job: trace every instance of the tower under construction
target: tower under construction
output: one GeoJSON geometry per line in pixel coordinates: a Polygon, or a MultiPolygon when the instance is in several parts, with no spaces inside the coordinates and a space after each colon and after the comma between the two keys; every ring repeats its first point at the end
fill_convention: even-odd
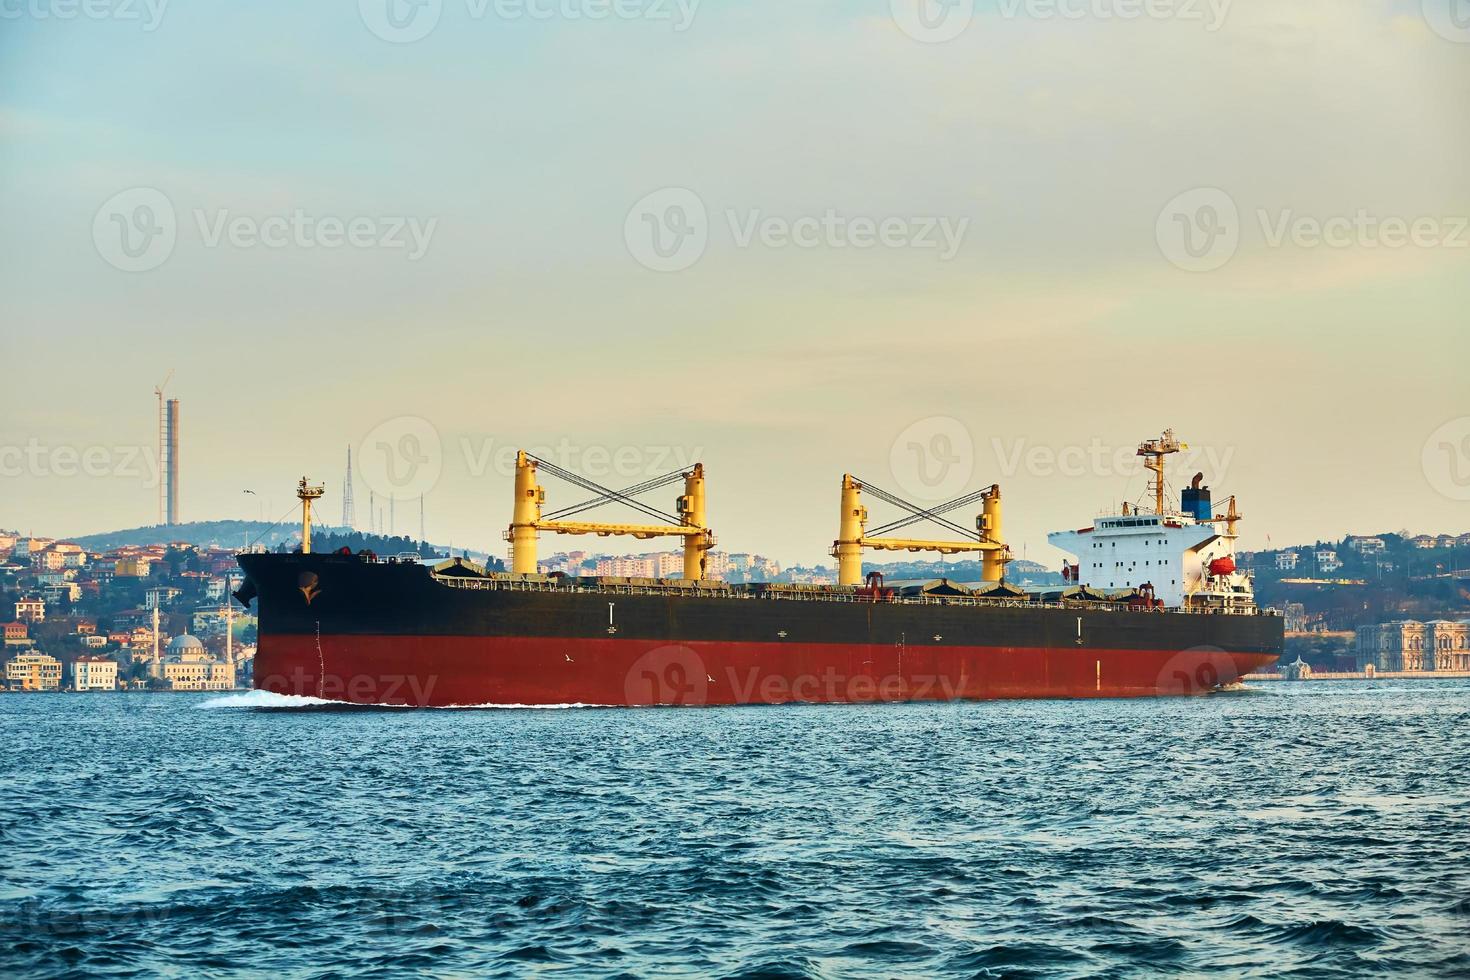
{"type": "Polygon", "coordinates": [[[159,505],[158,524],[170,526],[179,524],[179,475],[178,464],[179,442],[179,399],[165,399],[164,392],[173,372],[168,375],[155,389],[158,406],[158,441],[159,505]]]}

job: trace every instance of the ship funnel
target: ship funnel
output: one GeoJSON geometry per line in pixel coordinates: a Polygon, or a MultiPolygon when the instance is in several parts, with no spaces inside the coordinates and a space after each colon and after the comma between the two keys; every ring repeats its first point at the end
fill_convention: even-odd
{"type": "Polygon", "coordinates": [[[1197,473],[1193,478],[1190,486],[1182,491],[1181,498],[1181,512],[1202,522],[1210,521],[1213,516],[1211,491],[1209,487],[1202,485],[1204,473],[1197,473]]]}

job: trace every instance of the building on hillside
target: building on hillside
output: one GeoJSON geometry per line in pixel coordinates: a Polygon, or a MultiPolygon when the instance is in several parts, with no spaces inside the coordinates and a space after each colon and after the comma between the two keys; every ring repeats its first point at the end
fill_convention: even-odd
{"type": "Polygon", "coordinates": [[[81,635],[79,638],[83,646],[89,649],[100,649],[104,648],[108,645],[108,641],[106,637],[95,634],[81,635]]]}
{"type": "Polygon", "coordinates": [[[147,578],[151,573],[153,560],[150,556],[138,555],[129,555],[117,558],[114,564],[114,573],[116,577],[147,578]]]}
{"type": "Polygon", "coordinates": [[[1432,549],[1436,547],[1436,540],[1433,536],[1426,534],[1421,534],[1413,537],[1410,541],[1415,548],[1423,550],[1432,549]]]}
{"type": "Polygon", "coordinates": [[[18,538],[12,549],[12,556],[19,562],[23,564],[29,564],[34,553],[41,551],[54,543],[54,539],[39,537],[24,536],[18,538]]]}
{"type": "Polygon", "coordinates": [[[38,597],[28,597],[14,603],[14,609],[15,619],[22,622],[33,624],[45,622],[46,604],[44,600],[38,597]]]}
{"type": "Polygon", "coordinates": [[[17,621],[4,624],[3,629],[4,647],[31,647],[34,642],[29,637],[27,623],[17,621]]]}
{"type": "Polygon", "coordinates": [[[71,687],[78,691],[88,691],[113,690],[117,689],[118,671],[118,663],[110,658],[88,655],[76,657],[71,666],[71,687]]]}
{"type": "Polygon", "coordinates": [[[13,690],[34,691],[55,691],[60,689],[62,678],[62,664],[58,659],[42,653],[34,652],[18,653],[7,663],[5,669],[6,685],[13,690]]]}
{"type": "Polygon", "coordinates": [[[75,582],[63,581],[63,582],[45,585],[41,591],[43,602],[53,605],[60,605],[64,603],[77,603],[80,599],[82,590],[80,585],[75,582]]]}
{"type": "Polygon", "coordinates": [[[1298,565],[1300,557],[1299,553],[1292,551],[1278,552],[1275,557],[1275,565],[1278,570],[1295,570],[1298,565]]]}
{"type": "Polygon", "coordinates": [[[144,608],[150,610],[157,608],[161,609],[169,606],[182,594],[180,589],[172,586],[157,586],[148,589],[145,594],[145,603],[144,608]]]}
{"type": "Polygon", "coordinates": [[[1408,620],[1358,627],[1357,632],[1357,666],[1360,671],[1371,665],[1378,671],[1470,671],[1470,621],[1455,622],[1440,620],[1428,623],[1408,620]]]}
{"type": "Polygon", "coordinates": [[[1347,539],[1347,546],[1362,555],[1380,554],[1386,552],[1386,543],[1382,537],[1364,537],[1352,536],[1347,539]]]}
{"type": "Polygon", "coordinates": [[[192,614],[192,629],[195,635],[209,636],[223,635],[231,621],[236,618],[228,605],[198,607],[192,614]]]}
{"type": "Polygon", "coordinates": [[[1318,573],[1323,574],[1329,574],[1342,568],[1342,563],[1339,559],[1337,552],[1333,550],[1319,550],[1314,553],[1314,558],[1318,573]]]}

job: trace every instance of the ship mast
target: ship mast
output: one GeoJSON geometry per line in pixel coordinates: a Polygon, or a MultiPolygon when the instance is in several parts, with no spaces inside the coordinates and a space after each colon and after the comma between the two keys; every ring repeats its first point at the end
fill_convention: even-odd
{"type": "Polygon", "coordinates": [[[326,491],[323,485],[310,485],[304,475],[298,484],[297,495],[302,503],[302,554],[311,554],[311,538],[312,522],[311,509],[313,501],[321,498],[326,491]]]}
{"type": "Polygon", "coordinates": [[[1166,456],[1188,449],[1187,445],[1176,440],[1173,429],[1166,429],[1161,438],[1148,440],[1139,445],[1137,455],[1145,459],[1144,465],[1151,473],[1151,485],[1155,498],[1155,514],[1164,515],[1165,486],[1164,473],[1166,456]]]}

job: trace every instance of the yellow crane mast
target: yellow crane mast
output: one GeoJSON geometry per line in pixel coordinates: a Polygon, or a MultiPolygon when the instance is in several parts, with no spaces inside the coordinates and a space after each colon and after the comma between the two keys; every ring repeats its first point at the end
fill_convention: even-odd
{"type": "MultiPolygon", "coordinates": [[[[707,524],[704,468],[702,462],[683,474],[684,492],[677,500],[678,523],[654,525],[543,520],[541,509],[547,497],[537,478],[539,460],[522,450],[517,454],[513,521],[505,535],[512,547],[512,571],[516,574],[534,574],[537,570],[537,543],[540,532],[572,535],[627,536],[642,540],[671,536],[684,538],[683,580],[700,581],[705,578],[706,552],[715,546],[715,537],[707,524]]],[[[616,501],[633,502],[621,493],[598,488],[604,495],[598,502],[616,501]]],[[[649,513],[661,516],[650,508],[643,508],[649,513]]]]}
{"type": "MultiPolygon", "coordinates": [[[[862,553],[864,548],[883,551],[933,552],[943,554],[979,553],[982,557],[982,579],[986,582],[999,582],[1003,580],[1005,565],[1013,559],[1002,537],[1001,493],[999,485],[994,485],[979,493],[927,511],[912,507],[881,491],[882,497],[910,509],[913,516],[888,526],[895,527],[921,520],[935,520],[938,515],[978,496],[982,503],[982,512],[976,520],[977,540],[935,541],[867,535],[868,512],[861,499],[864,484],[848,473],[842,477],[839,536],[830,553],[838,560],[838,585],[858,585],[862,583],[862,553]]],[[[944,525],[963,529],[942,520],[944,525]]],[[[869,489],[878,490],[869,483],[869,489]]]]}

